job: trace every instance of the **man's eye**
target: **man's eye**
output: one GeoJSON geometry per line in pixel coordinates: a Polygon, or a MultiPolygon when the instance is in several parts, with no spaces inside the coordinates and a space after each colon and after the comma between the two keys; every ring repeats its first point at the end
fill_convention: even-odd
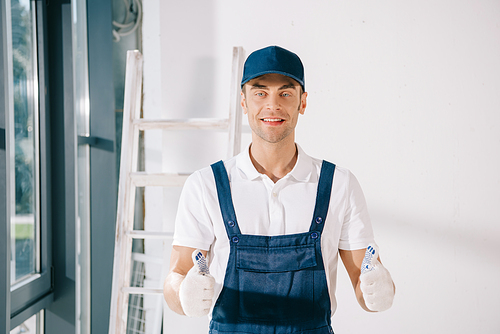
{"type": "Polygon", "coordinates": [[[282,96],[285,97],[289,97],[292,95],[288,93],[283,93],[282,96]]]}
{"type": "Polygon", "coordinates": [[[265,93],[261,92],[257,92],[256,95],[260,97],[266,96],[265,95],[265,93]]]}

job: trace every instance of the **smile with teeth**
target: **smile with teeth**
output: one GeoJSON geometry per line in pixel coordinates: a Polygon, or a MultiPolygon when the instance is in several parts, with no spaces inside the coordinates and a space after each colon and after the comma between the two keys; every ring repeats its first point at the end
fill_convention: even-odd
{"type": "Polygon", "coordinates": [[[280,122],[284,121],[283,119],[279,118],[266,118],[262,119],[262,121],[267,122],[280,122]]]}

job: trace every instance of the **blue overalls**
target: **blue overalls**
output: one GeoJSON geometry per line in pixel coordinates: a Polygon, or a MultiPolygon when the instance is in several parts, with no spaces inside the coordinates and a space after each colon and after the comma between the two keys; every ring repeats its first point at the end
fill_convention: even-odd
{"type": "Polygon", "coordinates": [[[321,334],[332,334],[330,300],[321,251],[321,237],[328,209],[335,165],[323,160],[312,222],[308,232],[290,235],[271,236],[247,235],[240,232],[233,205],[228,177],[223,162],[219,161],[211,166],[214,174],[222,217],[230,243],[230,251],[223,288],[213,309],[209,334],[229,333],[236,334],[286,334],[294,333],[321,334]]]}

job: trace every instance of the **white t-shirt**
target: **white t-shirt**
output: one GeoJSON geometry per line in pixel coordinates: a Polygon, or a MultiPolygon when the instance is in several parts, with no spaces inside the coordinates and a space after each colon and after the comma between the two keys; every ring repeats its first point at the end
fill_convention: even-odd
{"type": "MultiPolygon", "coordinates": [[[[317,188],[322,161],[309,156],[298,146],[298,159],[292,171],[275,183],[267,176],[259,173],[251,162],[248,149],[236,156],[224,162],[229,177],[234,208],[241,233],[246,234],[270,236],[301,233],[309,231],[313,216],[317,188]]],[[[209,251],[210,272],[216,280],[214,304],[217,299],[223,285],[230,248],[219,205],[214,176],[211,168],[207,167],[194,173],[187,179],[181,195],[176,219],[173,245],[197,248],[209,251]]],[[[337,166],[334,174],[331,198],[321,242],[322,252],[331,302],[332,316],[336,308],[335,294],[338,258],[338,249],[351,250],[366,248],[374,239],[372,228],[365,201],[360,185],[352,173],[346,169],[337,166]]]]}

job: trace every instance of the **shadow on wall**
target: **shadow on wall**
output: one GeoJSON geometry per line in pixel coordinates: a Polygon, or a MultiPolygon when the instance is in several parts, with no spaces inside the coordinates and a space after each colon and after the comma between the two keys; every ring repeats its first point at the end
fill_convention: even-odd
{"type": "MultiPolygon", "coordinates": [[[[216,66],[216,26],[215,7],[212,2],[200,1],[194,7],[192,2],[180,1],[166,4],[162,2],[160,7],[166,6],[161,11],[161,57],[162,117],[172,119],[226,117],[228,110],[217,110],[216,105],[217,95],[220,91],[216,86],[218,72],[216,66]]],[[[221,132],[195,131],[167,131],[163,132],[162,158],[162,171],[174,171],[191,172],[225,157],[227,142],[227,136],[221,137],[221,132]],[[218,153],[219,148],[223,155],[218,153]]],[[[229,81],[227,87],[220,87],[220,89],[229,89],[229,81]]]]}
{"type": "Polygon", "coordinates": [[[213,117],[215,86],[216,81],[215,56],[216,37],[215,10],[213,3],[207,1],[197,2],[195,6],[189,1],[171,2],[160,12],[164,13],[161,18],[161,64],[163,117],[170,118],[188,118],[213,117]]]}
{"type": "MultiPolygon", "coordinates": [[[[497,248],[497,242],[498,234],[485,228],[487,222],[478,222],[473,219],[466,221],[462,219],[458,222],[452,219],[447,220],[434,217],[430,214],[411,217],[373,210],[371,214],[377,240],[381,243],[381,253],[394,252],[397,256],[391,255],[393,261],[402,261],[409,262],[420,261],[428,268],[435,266],[441,268],[450,264],[457,268],[472,264],[476,266],[484,265],[489,266],[494,263],[498,263],[497,248]]],[[[492,221],[490,226],[497,226],[492,221]]],[[[490,273],[482,273],[487,275],[490,273]]]]}
{"type": "Polygon", "coordinates": [[[214,109],[215,103],[214,95],[216,92],[214,88],[215,84],[215,77],[216,73],[215,66],[215,58],[201,57],[194,60],[193,70],[187,83],[186,90],[185,108],[182,109],[183,117],[188,118],[202,118],[215,117],[216,113],[214,109]]]}

